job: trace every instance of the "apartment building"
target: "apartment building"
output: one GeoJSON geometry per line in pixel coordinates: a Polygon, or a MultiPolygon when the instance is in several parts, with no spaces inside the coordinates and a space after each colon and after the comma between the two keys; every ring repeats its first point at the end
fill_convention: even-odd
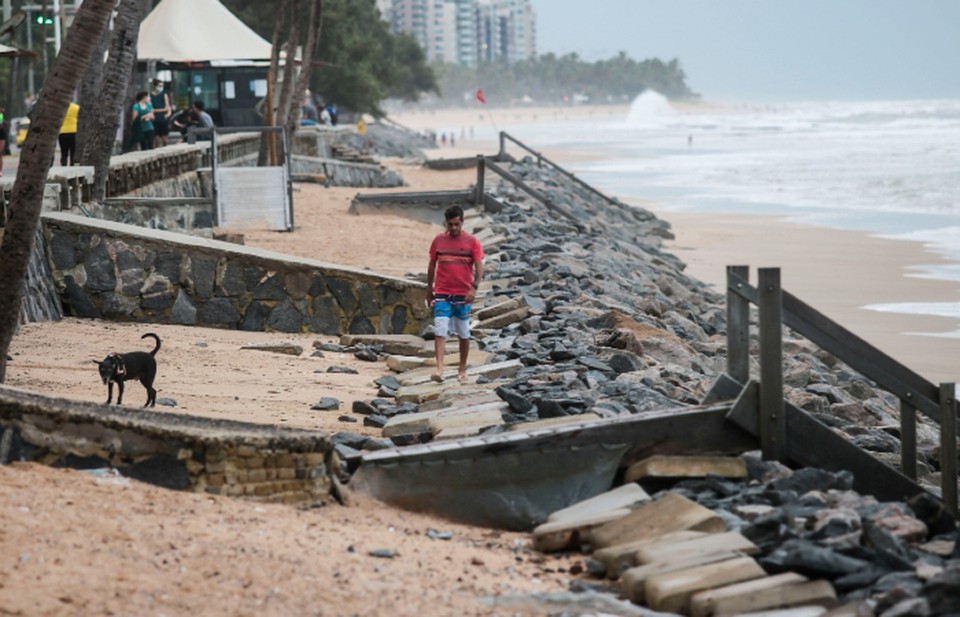
{"type": "Polygon", "coordinates": [[[534,9],[529,0],[377,0],[377,5],[384,19],[389,22],[393,31],[409,33],[419,41],[428,60],[454,63],[471,66],[481,63],[501,61],[514,62],[536,56],[536,18],[534,9]]]}

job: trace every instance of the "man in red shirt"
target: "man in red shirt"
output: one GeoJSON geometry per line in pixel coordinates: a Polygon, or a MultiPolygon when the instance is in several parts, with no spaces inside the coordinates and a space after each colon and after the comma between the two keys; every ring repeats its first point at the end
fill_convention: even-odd
{"type": "Polygon", "coordinates": [[[483,263],[484,253],[480,242],[473,236],[463,231],[463,209],[455,205],[445,211],[445,231],[434,238],[430,248],[430,258],[427,275],[428,300],[434,309],[436,372],[430,377],[435,381],[442,381],[444,377],[444,357],[448,333],[456,334],[459,339],[459,361],[458,380],[463,383],[466,379],[466,369],[470,343],[469,312],[483,274],[483,263]]]}

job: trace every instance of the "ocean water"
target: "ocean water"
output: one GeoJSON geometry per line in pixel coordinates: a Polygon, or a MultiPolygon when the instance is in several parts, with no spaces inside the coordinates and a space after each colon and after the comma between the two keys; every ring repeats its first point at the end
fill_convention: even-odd
{"type": "MultiPolygon", "coordinates": [[[[632,199],[654,200],[662,211],[722,212],[779,214],[804,224],[859,230],[894,239],[917,240],[950,262],[937,265],[917,264],[913,276],[960,281],[960,100],[936,100],[781,104],[774,106],[734,106],[698,111],[677,111],[661,96],[650,91],[634,100],[627,117],[580,123],[537,124],[503,128],[535,149],[564,148],[591,154],[566,166],[585,181],[628,202],[632,199]]],[[[923,303],[871,305],[872,310],[960,317],[960,301],[953,303],[923,303]]]]}

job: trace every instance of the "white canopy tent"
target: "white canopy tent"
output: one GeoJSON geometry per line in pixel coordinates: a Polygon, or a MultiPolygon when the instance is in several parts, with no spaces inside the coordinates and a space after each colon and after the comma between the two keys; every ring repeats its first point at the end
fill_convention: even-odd
{"type": "Polygon", "coordinates": [[[271,43],[261,37],[232,13],[217,0],[162,0],[142,22],[137,50],[138,60],[171,63],[195,63],[208,62],[214,66],[232,65],[242,61],[269,61],[271,54],[271,43]]]}

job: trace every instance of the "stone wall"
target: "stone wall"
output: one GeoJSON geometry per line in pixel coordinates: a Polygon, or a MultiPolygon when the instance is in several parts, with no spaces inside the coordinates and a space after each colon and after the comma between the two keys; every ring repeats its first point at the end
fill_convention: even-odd
{"type": "Polygon", "coordinates": [[[130,197],[108,198],[101,204],[92,203],[85,206],[85,210],[93,217],[146,228],[173,231],[210,237],[215,219],[214,203],[209,197],[130,197]]]}
{"type": "Polygon", "coordinates": [[[42,221],[56,287],[65,304],[67,313],[81,317],[156,323],[169,323],[261,331],[373,334],[418,333],[428,313],[423,301],[425,290],[424,284],[370,272],[202,238],[91,219],[65,213],[46,213],[42,221]]]}
{"type": "Polygon", "coordinates": [[[338,468],[329,437],[315,432],[236,422],[221,421],[167,412],[155,412],[52,398],[0,386],[0,464],[12,461],[32,461],[54,466],[84,469],[114,469],[124,476],[167,488],[247,498],[260,501],[291,503],[325,503],[330,501],[333,479],[330,474],[338,468]]]}

